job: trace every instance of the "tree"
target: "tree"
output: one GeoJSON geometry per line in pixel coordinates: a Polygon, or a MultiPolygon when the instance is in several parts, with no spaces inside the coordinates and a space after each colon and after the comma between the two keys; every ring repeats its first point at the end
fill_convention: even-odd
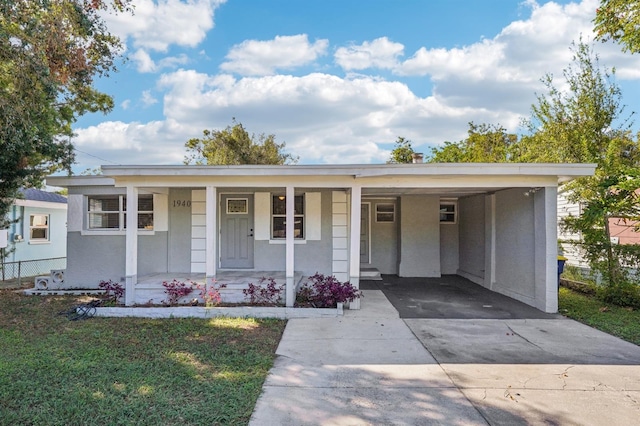
{"type": "Polygon", "coordinates": [[[93,87],[94,78],[107,75],[115,69],[114,62],[121,50],[120,40],[108,32],[101,14],[105,11],[121,12],[130,10],[130,0],[0,0],[0,145],[2,152],[0,156],[0,229],[6,227],[6,215],[21,186],[39,186],[46,175],[58,170],[69,168],[74,159],[71,127],[78,117],[88,112],[109,112],[113,106],[113,99],[93,87]]]}
{"type": "Polygon", "coordinates": [[[571,200],[582,204],[583,214],[579,217],[569,217],[564,223],[565,229],[581,234],[583,240],[579,247],[589,262],[592,271],[599,272],[607,285],[609,294],[614,294],[627,285],[629,277],[624,273],[625,267],[639,260],[622,253],[627,249],[612,245],[608,228],[610,218],[615,217],[630,219],[638,218],[639,207],[638,193],[640,186],[638,171],[640,164],[640,147],[637,140],[633,140],[630,133],[631,117],[624,116],[620,89],[612,80],[615,70],[609,71],[599,65],[599,61],[589,45],[581,43],[572,45],[573,57],[572,63],[563,71],[568,89],[565,93],[554,86],[552,76],[548,75],[542,79],[548,90],[547,94],[539,95],[537,104],[532,106],[532,118],[526,123],[531,133],[520,140],[519,148],[525,161],[540,162],[594,163],[598,165],[594,176],[575,180],[565,186],[571,200]]]}
{"type": "Polygon", "coordinates": [[[517,147],[518,140],[517,135],[507,133],[506,129],[499,125],[482,124],[477,125],[470,121],[467,139],[457,142],[447,142],[441,147],[432,148],[431,156],[428,161],[437,163],[446,162],[460,162],[464,163],[477,162],[487,163],[515,161],[514,153],[517,147]]]}
{"type": "Polygon", "coordinates": [[[232,126],[228,126],[223,130],[203,130],[203,138],[191,138],[185,145],[189,153],[185,158],[185,164],[231,165],[244,164],[255,164],[274,165],[293,164],[297,162],[298,158],[284,152],[285,143],[279,144],[275,142],[275,136],[261,134],[257,137],[248,133],[241,123],[237,123],[234,118],[232,126]]]}
{"type": "Polygon", "coordinates": [[[622,45],[622,50],[634,53],[640,52],[640,0],[601,0],[600,6],[596,11],[596,16],[594,20],[594,30],[596,33],[596,40],[606,41],[612,40],[622,45]]]}
{"type": "Polygon", "coordinates": [[[404,138],[399,136],[396,141],[394,149],[391,152],[390,157],[387,163],[394,164],[405,164],[413,162],[413,155],[415,152],[412,147],[410,140],[404,138]]]}

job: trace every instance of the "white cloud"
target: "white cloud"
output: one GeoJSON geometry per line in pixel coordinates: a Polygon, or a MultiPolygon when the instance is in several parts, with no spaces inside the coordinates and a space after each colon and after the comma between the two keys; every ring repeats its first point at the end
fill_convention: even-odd
{"type": "MultiPolygon", "coordinates": [[[[212,75],[185,68],[160,75],[153,93],[163,93],[163,120],[144,123],[105,122],[95,127],[78,130],[79,148],[106,159],[125,158],[127,163],[179,164],[185,154],[184,141],[200,135],[203,129],[220,129],[230,124],[233,117],[245,125],[249,132],[275,134],[278,142],[286,142],[288,151],[301,157],[301,163],[382,163],[388,158],[390,147],[399,135],[412,140],[414,148],[428,153],[429,146],[465,138],[468,122],[501,124],[513,132],[517,129],[520,117],[528,115],[536,93],[544,90],[538,80],[548,72],[560,77],[571,61],[570,42],[578,40],[581,34],[586,41],[591,37],[592,16],[598,0],[586,0],[568,5],[527,3],[532,9],[530,18],[513,22],[492,38],[485,38],[473,44],[449,49],[423,47],[402,62],[402,45],[382,38],[336,50],[335,60],[346,70],[363,70],[374,67],[391,70],[399,81],[390,81],[364,74],[343,76],[320,73],[297,76],[275,74],[278,70],[311,64],[329,49],[325,39],[310,44],[306,35],[276,38],[267,42],[249,41],[233,47],[222,69],[250,77],[240,77],[230,74],[212,75]],[[401,81],[406,76],[421,76],[434,88],[419,94],[401,81]]],[[[618,78],[640,78],[640,56],[621,54],[619,46],[608,44],[595,44],[603,65],[615,65],[618,78]]],[[[146,91],[147,100],[153,100],[152,92],[146,91]]],[[[159,68],[161,60],[152,63],[159,68]]]]}
{"type": "Polygon", "coordinates": [[[150,91],[151,90],[146,90],[142,92],[141,101],[143,103],[144,107],[148,107],[157,103],[159,101],[155,98],[154,98],[150,91]]]}
{"type": "Polygon", "coordinates": [[[136,70],[141,73],[154,73],[166,68],[173,69],[180,65],[183,65],[189,62],[188,57],[184,54],[173,56],[165,57],[156,62],[151,57],[147,51],[143,49],[139,49],[129,57],[136,63],[136,70]]]}
{"type": "Polygon", "coordinates": [[[374,68],[391,69],[397,66],[398,57],[403,55],[404,48],[403,44],[391,42],[387,37],[382,37],[369,42],[365,42],[360,45],[354,45],[347,47],[342,47],[337,49],[335,55],[336,63],[346,70],[361,70],[369,68],[374,68]]]}
{"type": "Polygon", "coordinates": [[[290,36],[276,36],[275,39],[266,41],[248,40],[231,48],[226,57],[227,61],[219,67],[224,71],[231,72],[243,75],[273,75],[277,69],[290,69],[311,63],[321,56],[325,54],[328,46],[328,40],[317,40],[313,43],[310,43],[306,34],[290,36]]]}
{"type": "Polygon", "coordinates": [[[111,31],[125,40],[131,40],[134,47],[164,52],[172,45],[194,47],[204,40],[208,31],[212,29],[214,25],[213,19],[215,10],[227,0],[159,0],[157,3],[151,0],[135,0],[135,14],[122,13],[117,15],[105,14],[105,18],[111,31]]]}
{"type": "Polygon", "coordinates": [[[127,110],[129,107],[131,102],[130,99],[125,99],[120,105],[122,109],[127,110]]]}

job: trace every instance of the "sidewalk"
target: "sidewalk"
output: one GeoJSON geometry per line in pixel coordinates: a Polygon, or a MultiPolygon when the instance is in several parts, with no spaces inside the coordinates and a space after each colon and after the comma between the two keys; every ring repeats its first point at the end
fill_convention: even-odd
{"type": "Polygon", "coordinates": [[[277,359],[266,381],[250,422],[253,426],[276,425],[363,425],[369,424],[402,425],[438,424],[455,425],[487,425],[486,421],[457,388],[436,361],[413,334],[380,290],[364,290],[363,310],[346,312],[343,318],[315,319],[294,319],[289,321],[277,351],[277,359]]]}

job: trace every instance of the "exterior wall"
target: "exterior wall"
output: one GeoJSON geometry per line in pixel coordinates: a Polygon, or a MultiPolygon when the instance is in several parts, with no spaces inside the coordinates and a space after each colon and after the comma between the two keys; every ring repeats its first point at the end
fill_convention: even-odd
{"type": "Polygon", "coordinates": [[[495,259],[495,283],[493,290],[533,305],[536,296],[535,287],[535,264],[536,242],[534,214],[534,196],[525,197],[521,188],[496,192],[496,200],[495,259]]]}
{"type": "MultiPolygon", "coordinates": [[[[563,219],[571,215],[574,216],[579,216],[582,212],[580,204],[569,202],[565,193],[560,191],[558,195],[557,206],[557,223],[558,221],[557,231],[558,239],[563,240],[567,240],[580,241],[582,236],[578,233],[573,233],[562,230],[562,223],[563,219]]],[[[566,243],[561,243],[562,253],[567,259],[567,263],[574,266],[587,267],[588,265],[584,260],[578,249],[574,244],[566,243]]]]}
{"type": "Polygon", "coordinates": [[[408,195],[400,197],[400,245],[401,255],[399,267],[399,277],[437,277],[441,276],[440,261],[440,241],[439,196],[408,195]]]}
{"type": "Polygon", "coordinates": [[[459,258],[459,267],[457,273],[470,279],[476,282],[482,283],[485,275],[485,195],[480,195],[471,197],[462,198],[458,200],[459,258]]]}
{"type": "Polygon", "coordinates": [[[167,255],[167,270],[171,272],[191,272],[192,226],[192,188],[171,188],[169,191],[168,209],[169,225],[167,255]],[[178,200],[181,200],[180,207],[173,207],[178,200]],[[183,207],[182,200],[187,202],[183,207]]]}
{"type": "Polygon", "coordinates": [[[398,225],[399,221],[398,204],[395,199],[368,199],[367,197],[366,201],[371,203],[370,219],[371,265],[379,270],[380,274],[398,274],[398,225]],[[376,222],[376,203],[393,203],[395,206],[395,218],[394,222],[376,222]]]}
{"type": "Polygon", "coordinates": [[[17,223],[12,224],[8,236],[10,243],[9,248],[13,247],[15,250],[5,259],[7,262],[43,259],[62,257],[66,257],[67,226],[66,228],[67,214],[66,205],[62,204],[53,208],[22,206],[13,206],[13,215],[12,219],[18,219],[17,223]],[[31,241],[29,227],[31,214],[43,214],[49,216],[49,240],[45,242],[31,241]],[[22,235],[23,240],[14,242],[15,235],[22,235]]]}

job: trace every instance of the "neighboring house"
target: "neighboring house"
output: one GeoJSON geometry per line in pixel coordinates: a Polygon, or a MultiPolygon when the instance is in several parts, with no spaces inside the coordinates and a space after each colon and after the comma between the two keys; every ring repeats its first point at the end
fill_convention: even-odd
{"type": "MultiPolygon", "coordinates": [[[[560,189],[558,195],[558,239],[562,241],[574,241],[578,244],[581,240],[581,235],[578,233],[566,231],[562,229],[562,220],[570,215],[579,217],[582,213],[582,204],[568,201],[566,192],[560,189]]],[[[609,229],[611,237],[611,242],[615,244],[640,244],[640,232],[637,231],[637,222],[625,220],[620,218],[609,218],[609,229]]],[[[563,254],[567,259],[567,264],[581,268],[588,269],[589,265],[580,253],[577,245],[569,242],[561,243],[563,254]]]]}
{"type": "MultiPolygon", "coordinates": [[[[9,225],[7,254],[4,262],[33,261],[42,259],[61,258],[66,257],[67,243],[67,231],[66,227],[67,215],[67,198],[61,195],[36,189],[22,189],[20,198],[16,199],[7,218],[15,222],[9,225]]],[[[40,265],[35,262],[25,263],[22,276],[32,276],[49,272],[52,264],[40,261],[40,265]]],[[[7,266],[5,274],[15,275],[14,269],[7,266]]]]}
{"type": "Polygon", "coordinates": [[[102,166],[102,176],[50,177],[47,184],[68,188],[68,260],[64,286],[96,288],[101,280],[110,279],[126,283],[126,304],[145,303],[141,293],[153,277],[169,278],[189,274],[209,282],[232,271],[254,275],[263,271],[282,274],[286,288],[286,305],[292,306],[299,277],[320,272],[359,286],[362,271],[374,270],[403,277],[438,277],[444,274],[457,274],[474,282],[548,312],[557,312],[557,183],[593,174],[595,165],[573,164],[387,164],[377,165],[217,166],[102,166]]]}

